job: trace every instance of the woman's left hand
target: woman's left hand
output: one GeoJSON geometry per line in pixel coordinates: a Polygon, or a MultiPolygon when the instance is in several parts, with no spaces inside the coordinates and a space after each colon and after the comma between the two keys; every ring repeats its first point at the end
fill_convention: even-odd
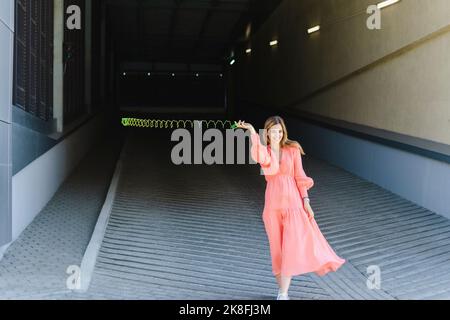
{"type": "Polygon", "coordinates": [[[307,213],[308,213],[308,217],[311,219],[315,218],[314,217],[314,213],[312,209],[308,200],[304,200],[304,207],[307,213]]]}

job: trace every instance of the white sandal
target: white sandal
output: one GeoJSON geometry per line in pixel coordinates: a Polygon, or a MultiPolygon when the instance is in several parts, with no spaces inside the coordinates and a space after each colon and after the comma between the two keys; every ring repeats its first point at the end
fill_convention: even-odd
{"type": "Polygon", "coordinates": [[[288,293],[283,293],[279,292],[277,298],[277,300],[290,300],[289,295],[288,297],[288,293]]]}

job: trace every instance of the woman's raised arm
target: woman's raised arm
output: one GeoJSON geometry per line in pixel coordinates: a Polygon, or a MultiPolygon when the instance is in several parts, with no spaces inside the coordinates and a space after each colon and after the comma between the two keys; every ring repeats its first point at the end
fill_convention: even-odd
{"type": "Polygon", "coordinates": [[[259,133],[253,132],[251,134],[251,140],[252,144],[251,149],[251,155],[253,160],[258,163],[263,167],[269,167],[271,163],[271,158],[268,151],[266,146],[265,146],[260,142],[260,138],[258,134],[259,133]]]}
{"type": "MultiPolygon", "coordinates": [[[[251,143],[252,141],[251,150],[251,156],[254,161],[258,163],[265,168],[271,166],[271,157],[266,146],[261,143],[259,135],[251,124],[240,120],[237,124],[238,128],[248,129],[251,134],[251,143]]],[[[275,167],[274,170],[278,170],[275,167]]]]}

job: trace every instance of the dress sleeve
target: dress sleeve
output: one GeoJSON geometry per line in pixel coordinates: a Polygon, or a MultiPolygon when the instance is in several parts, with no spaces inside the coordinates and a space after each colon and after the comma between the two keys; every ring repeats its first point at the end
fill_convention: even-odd
{"type": "Polygon", "coordinates": [[[313,179],[307,176],[306,175],[303,168],[301,154],[299,149],[295,147],[294,150],[294,176],[298,188],[302,198],[307,197],[308,197],[308,193],[307,190],[311,188],[314,184],[314,183],[313,179]]]}
{"type": "Polygon", "coordinates": [[[260,142],[260,138],[258,133],[252,133],[251,136],[252,145],[251,146],[251,155],[254,161],[258,163],[263,167],[269,167],[271,162],[271,158],[268,151],[266,146],[265,146],[260,142]]]}

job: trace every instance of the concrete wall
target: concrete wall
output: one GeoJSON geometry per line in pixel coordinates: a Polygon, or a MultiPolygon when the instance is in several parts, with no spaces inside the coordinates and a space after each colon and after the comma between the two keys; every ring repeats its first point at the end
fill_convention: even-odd
{"type": "Polygon", "coordinates": [[[19,172],[13,176],[12,183],[12,237],[14,241],[34,218],[44,207],[53,196],[58,189],[94,144],[100,141],[106,131],[106,121],[104,114],[100,113],[86,124],[39,157],[19,172]]]}
{"type": "Polygon", "coordinates": [[[382,29],[371,31],[366,27],[367,7],[380,1],[364,0],[285,0],[251,40],[252,54],[247,55],[241,50],[234,68],[236,75],[239,98],[260,104],[279,107],[287,106],[335,119],[343,120],[446,144],[450,144],[450,64],[447,56],[450,51],[450,0],[406,0],[382,10],[382,29]],[[308,36],[306,29],[320,23],[323,28],[317,33],[308,36]],[[270,39],[279,39],[278,47],[269,47],[270,39]]]}
{"type": "Polygon", "coordinates": [[[309,156],[320,158],[359,176],[430,210],[450,218],[450,147],[450,0],[404,0],[381,11],[381,30],[369,30],[366,25],[368,6],[380,1],[364,0],[285,0],[264,25],[251,38],[251,55],[245,54],[245,46],[239,49],[235,65],[231,67],[235,81],[240,119],[258,119],[260,128],[267,117],[289,109],[291,115],[297,112],[300,116],[286,116],[290,137],[301,142],[309,156]],[[387,143],[376,143],[376,139],[362,138],[354,132],[346,133],[348,127],[356,125],[369,132],[378,132],[388,139],[401,139],[408,147],[396,148],[387,143]],[[335,131],[307,119],[305,115],[339,123],[335,131]],[[426,155],[428,149],[434,152],[439,149],[442,153],[441,161],[426,155]],[[322,27],[319,32],[309,35],[305,30],[319,23],[322,27]],[[425,152],[408,152],[409,144],[414,147],[420,145],[425,152]],[[260,109],[252,109],[249,105],[275,108],[270,112],[260,109]],[[278,39],[278,46],[270,47],[269,40],[278,39]],[[429,149],[422,146],[435,146],[429,149]]]}
{"type": "MultiPolygon", "coordinates": [[[[105,124],[110,121],[102,109],[96,109],[95,113],[85,115],[64,127],[61,132],[56,132],[56,121],[45,122],[12,105],[13,65],[13,42],[14,0],[0,0],[0,44],[2,48],[0,52],[0,259],[7,248],[21,233],[44,207],[65,180],[92,146],[103,138],[107,128],[105,124]]],[[[59,90],[63,90],[62,86],[54,86],[59,90]]],[[[90,97],[85,101],[90,105],[90,97]]],[[[93,24],[87,24],[88,28],[93,24]]]]}
{"type": "MultiPolygon", "coordinates": [[[[64,136],[70,128],[77,123],[82,122],[88,118],[88,113],[92,113],[91,106],[91,90],[87,89],[85,100],[83,101],[86,105],[86,114],[81,116],[70,124],[63,127],[63,109],[64,111],[63,100],[63,66],[62,51],[64,34],[63,29],[65,25],[65,11],[62,1],[54,1],[54,57],[53,72],[54,76],[53,81],[53,120],[44,121],[26,112],[20,108],[13,106],[12,111],[12,138],[13,142],[12,151],[12,174],[14,175],[36,159],[56,145],[64,136]],[[52,134],[56,132],[60,134],[52,134]]],[[[91,44],[92,34],[92,14],[91,0],[86,0],[86,9],[84,13],[86,16],[85,33],[86,37],[86,44],[85,51],[86,57],[85,69],[90,71],[91,65],[91,54],[92,48],[91,44]]],[[[92,87],[91,72],[86,72],[85,83],[86,88],[92,87]]]]}
{"type": "Polygon", "coordinates": [[[11,240],[11,184],[12,168],[11,145],[11,110],[12,102],[13,64],[13,49],[14,27],[14,0],[2,0],[0,3],[0,46],[2,49],[0,51],[0,247],[11,240]]]}
{"type": "Polygon", "coordinates": [[[58,143],[58,140],[50,138],[50,134],[56,129],[55,122],[50,121],[46,122],[38,118],[16,106],[12,106],[12,125],[11,129],[12,141],[13,143],[11,147],[12,155],[12,174],[13,176],[37,158],[46,152],[58,143]]]}

